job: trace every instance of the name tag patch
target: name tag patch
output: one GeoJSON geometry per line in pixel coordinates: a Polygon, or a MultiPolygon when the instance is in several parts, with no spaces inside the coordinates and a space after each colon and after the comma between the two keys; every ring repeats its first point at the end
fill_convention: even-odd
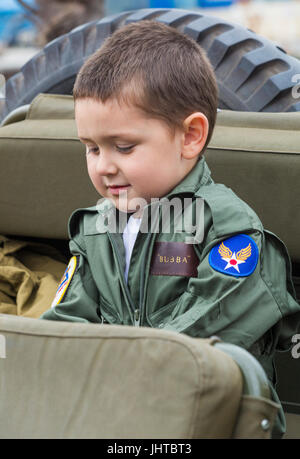
{"type": "Polygon", "coordinates": [[[68,265],[64,273],[60,283],[57,290],[55,297],[51,305],[51,307],[53,307],[60,303],[64,296],[72,279],[76,269],[77,265],[77,257],[73,256],[70,260],[68,265]]]}
{"type": "Polygon", "coordinates": [[[199,261],[192,244],[187,244],[183,242],[155,242],[150,269],[150,274],[155,275],[178,276],[197,277],[197,268],[199,261]]]}
{"type": "Polygon", "coordinates": [[[243,234],[239,234],[223,241],[211,249],[209,256],[209,263],[211,267],[217,271],[236,277],[246,277],[253,273],[257,265],[259,255],[259,251],[256,243],[250,236],[243,234]]]}

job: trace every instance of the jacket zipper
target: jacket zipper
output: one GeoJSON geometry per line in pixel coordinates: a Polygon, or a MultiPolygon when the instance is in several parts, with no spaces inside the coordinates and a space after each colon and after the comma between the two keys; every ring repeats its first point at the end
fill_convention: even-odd
{"type": "Polygon", "coordinates": [[[135,309],[134,314],[134,325],[138,327],[140,326],[140,311],[139,309],[135,309]]]}
{"type": "MultiPolygon", "coordinates": [[[[120,255],[117,245],[108,231],[107,233],[117,257],[119,273],[120,273],[122,281],[123,291],[127,299],[130,304],[131,309],[133,313],[132,321],[133,325],[137,327],[141,326],[141,322],[143,318],[144,307],[145,299],[145,271],[147,260],[149,257],[148,251],[151,241],[151,231],[148,235],[146,241],[146,254],[142,262],[140,277],[139,307],[136,308],[133,301],[123,272],[122,273],[120,255]]],[[[158,207],[156,217],[156,224],[157,222],[157,217],[159,220],[160,209],[158,207]]],[[[158,201],[158,206],[161,204],[158,201]]],[[[151,206],[152,204],[148,205],[151,206]]]]}
{"type": "Polygon", "coordinates": [[[139,326],[140,317],[136,315],[136,311],[138,311],[135,306],[131,297],[128,286],[125,279],[124,273],[122,272],[121,265],[120,254],[115,242],[113,238],[109,232],[107,232],[110,241],[112,245],[117,258],[118,264],[119,273],[121,278],[121,283],[123,288],[123,292],[128,301],[130,305],[129,311],[133,325],[138,326],[139,326]],[[132,312],[133,314],[130,313],[132,312]]]}
{"type": "MultiPolygon", "coordinates": [[[[152,232],[148,233],[145,245],[146,245],[145,253],[145,257],[142,261],[142,265],[140,275],[140,281],[139,304],[139,324],[143,319],[145,304],[146,289],[145,286],[146,269],[147,259],[148,261],[150,257],[151,259],[152,254],[149,254],[149,249],[151,242],[152,237],[151,236],[152,232]]],[[[158,204],[157,212],[155,218],[155,224],[158,224],[157,223],[157,218],[159,222],[160,208],[160,204],[159,200],[158,203],[155,203],[148,205],[153,207],[158,204]]]]}

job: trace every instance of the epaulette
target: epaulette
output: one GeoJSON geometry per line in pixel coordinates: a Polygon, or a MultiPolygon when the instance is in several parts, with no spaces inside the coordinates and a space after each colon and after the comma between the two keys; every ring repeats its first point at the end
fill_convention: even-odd
{"type": "Polygon", "coordinates": [[[256,230],[263,231],[263,227],[261,221],[253,210],[229,188],[222,184],[213,183],[199,188],[194,195],[201,197],[208,205],[211,211],[214,230],[216,237],[226,236],[226,235],[243,232],[251,230],[256,230]]]}
{"type": "Polygon", "coordinates": [[[69,238],[72,239],[79,230],[80,225],[80,221],[82,221],[84,215],[87,214],[93,214],[97,213],[97,206],[92,206],[94,207],[82,208],[76,209],[71,215],[68,222],[68,228],[69,238]]]}

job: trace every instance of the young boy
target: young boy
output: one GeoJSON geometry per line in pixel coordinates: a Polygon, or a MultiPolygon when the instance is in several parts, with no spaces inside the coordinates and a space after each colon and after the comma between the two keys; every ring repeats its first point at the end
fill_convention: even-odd
{"type": "Polygon", "coordinates": [[[70,249],[73,255],[50,309],[41,317],[52,320],[120,324],[154,327],[185,333],[194,337],[217,335],[222,339],[248,349],[262,364],[272,384],[276,382],[273,361],[275,349],[290,348],[290,339],[299,321],[300,307],[295,300],[290,275],[289,258],[284,246],[275,236],[263,229],[262,224],[255,213],[229,189],[213,182],[203,154],[212,134],[216,118],[218,98],[217,85],[212,68],[204,53],[195,41],[175,30],[154,20],[130,24],[116,31],[83,66],[78,75],[74,87],[75,115],[79,138],[85,144],[88,172],[94,186],[103,198],[96,207],[76,210],[69,221],[70,249]]]}

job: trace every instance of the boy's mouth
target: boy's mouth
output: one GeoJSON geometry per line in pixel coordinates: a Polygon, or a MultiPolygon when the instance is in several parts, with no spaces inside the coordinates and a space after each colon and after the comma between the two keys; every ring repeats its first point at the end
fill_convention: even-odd
{"type": "Polygon", "coordinates": [[[127,190],[130,186],[129,184],[127,185],[112,185],[108,186],[108,188],[111,193],[115,195],[117,195],[123,191],[127,190]]]}

